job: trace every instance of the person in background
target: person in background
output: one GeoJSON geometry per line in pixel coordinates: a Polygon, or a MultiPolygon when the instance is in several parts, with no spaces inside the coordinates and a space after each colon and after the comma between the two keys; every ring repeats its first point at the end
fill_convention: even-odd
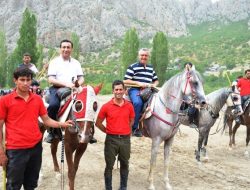
{"type": "MultiPolygon", "coordinates": [[[[184,100],[183,104],[188,104],[188,106],[184,106],[184,107],[188,107],[188,112],[189,124],[190,128],[197,128],[198,121],[198,117],[199,111],[195,106],[195,102],[192,102],[189,97],[185,97],[185,95],[183,100],[184,100]],[[184,101],[187,100],[189,101],[184,101]]],[[[193,64],[190,62],[186,62],[184,66],[184,69],[187,71],[189,71],[194,68],[193,64]]],[[[182,104],[181,108],[183,106],[182,104]]]]}
{"type": "MultiPolygon", "coordinates": [[[[246,100],[250,98],[250,69],[246,69],[248,70],[245,70],[245,76],[238,79],[237,84],[238,90],[240,91],[242,106],[244,112],[244,104],[246,101],[246,100]]],[[[237,123],[241,123],[241,121],[240,116],[237,116],[235,120],[237,123]]]]}
{"type": "Polygon", "coordinates": [[[23,54],[23,63],[22,63],[17,67],[21,69],[22,68],[28,68],[36,74],[39,72],[36,66],[32,63],[31,62],[31,55],[27,52],[23,54]]]}
{"type": "Polygon", "coordinates": [[[135,121],[133,127],[132,126],[133,135],[137,137],[142,137],[142,133],[139,128],[139,120],[141,116],[142,109],[144,104],[142,99],[139,95],[140,90],[147,87],[156,87],[159,83],[157,75],[152,66],[152,65],[148,64],[148,62],[150,54],[149,50],[145,48],[143,48],[139,50],[138,55],[139,57],[139,61],[129,66],[124,77],[124,84],[132,87],[128,90],[128,94],[131,101],[133,105],[135,113],[135,121]]]}
{"type": "Polygon", "coordinates": [[[42,134],[40,131],[38,124],[38,118],[40,117],[45,125],[48,125],[55,128],[68,127],[73,125],[73,121],[58,122],[48,117],[46,109],[40,96],[29,91],[33,76],[33,72],[28,68],[18,68],[13,74],[16,87],[14,91],[7,95],[3,96],[0,100],[0,166],[6,167],[7,171],[7,190],[19,190],[22,186],[26,190],[34,190],[37,186],[42,160],[42,134]],[[3,137],[4,133],[6,136],[6,140],[4,145],[3,137]],[[3,127],[5,123],[5,134],[3,127]]]}
{"type": "Polygon", "coordinates": [[[119,80],[115,80],[112,85],[112,88],[114,97],[108,102],[102,106],[99,113],[96,121],[96,125],[100,130],[106,134],[104,153],[105,158],[106,166],[104,173],[105,187],[106,190],[112,190],[112,172],[116,157],[118,154],[118,159],[120,162],[120,190],[127,190],[127,185],[129,170],[129,164],[131,144],[130,140],[131,132],[131,128],[134,122],[135,113],[132,104],[128,101],[123,98],[123,96],[125,93],[125,87],[123,82],[119,80]],[[106,119],[106,126],[102,123],[106,119]]]}

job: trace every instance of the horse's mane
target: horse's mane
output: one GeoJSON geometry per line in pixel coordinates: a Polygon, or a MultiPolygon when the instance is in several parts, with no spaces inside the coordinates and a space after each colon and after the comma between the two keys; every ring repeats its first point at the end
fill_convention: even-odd
{"type": "MultiPolygon", "coordinates": [[[[172,87],[171,88],[171,89],[175,89],[175,86],[178,90],[179,86],[177,85],[179,85],[181,81],[180,82],[180,78],[182,81],[183,77],[187,74],[187,71],[183,70],[185,71],[178,73],[170,78],[169,80],[165,81],[165,82],[162,87],[163,88],[161,88],[163,92],[166,92],[166,88],[172,87]]],[[[198,77],[199,81],[201,81],[203,84],[203,79],[201,75],[197,70],[192,69],[189,71],[191,76],[193,73],[198,77]]]]}
{"type": "Polygon", "coordinates": [[[227,98],[228,98],[229,92],[230,94],[230,89],[225,87],[220,89],[219,89],[210,93],[206,96],[207,100],[207,102],[214,110],[215,111],[219,112],[219,111],[225,103],[227,98]]]}

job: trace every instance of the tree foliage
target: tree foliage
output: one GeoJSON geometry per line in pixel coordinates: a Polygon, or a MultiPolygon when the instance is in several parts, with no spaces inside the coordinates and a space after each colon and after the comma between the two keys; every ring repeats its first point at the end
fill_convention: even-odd
{"type": "Polygon", "coordinates": [[[40,56],[37,47],[37,30],[36,26],[37,22],[36,18],[34,14],[30,12],[28,8],[26,8],[23,14],[23,20],[21,25],[19,29],[19,34],[20,36],[17,42],[17,46],[14,51],[10,56],[7,62],[8,62],[8,70],[10,74],[7,76],[11,77],[11,78],[8,79],[8,86],[13,86],[12,79],[12,75],[12,74],[17,67],[22,61],[23,54],[26,52],[30,53],[32,58],[32,63],[36,64],[40,56]]]}
{"type": "Polygon", "coordinates": [[[169,61],[168,54],[169,54],[167,37],[166,36],[163,32],[157,32],[153,39],[153,46],[151,58],[151,61],[158,77],[160,85],[162,85],[166,79],[166,71],[169,61]]]}
{"type": "Polygon", "coordinates": [[[6,63],[7,57],[7,53],[6,40],[4,31],[1,31],[0,29],[0,69],[1,73],[0,78],[0,87],[4,87],[6,85],[7,69],[6,63]]]}
{"type": "Polygon", "coordinates": [[[72,57],[78,60],[80,55],[80,42],[79,44],[80,39],[78,35],[76,33],[72,33],[71,38],[71,39],[73,43],[73,48],[72,57]]]}
{"type": "Polygon", "coordinates": [[[133,28],[129,30],[125,33],[125,35],[122,47],[122,67],[121,71],[123,71],[123,74],[122,72],[121,76],[125,76],[124,75],[129,65],[135,62],[136,62],[138,53],[139,45],[139,39],[135,28],[133,28]]]}

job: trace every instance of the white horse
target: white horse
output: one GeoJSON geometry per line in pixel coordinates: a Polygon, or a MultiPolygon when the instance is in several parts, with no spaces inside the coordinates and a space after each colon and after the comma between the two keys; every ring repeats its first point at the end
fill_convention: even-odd
{"type": "Polygon", "coordinates": [[[174,137],[178,129],[179,123],[178,113],[183,99],[183,95],[192,95],[196,100],[198,104],[205,105],[205,96],[200,76],[198,72],[194,70],[189,71],[185,71],[172,77],[164,84],[159,92],[155,94],[153,99],[151,103],[151,117],[144,119],[143,123],[144,129],[152,140],[151,155],[150,167],[149,178],[149,189],[155,189],[153,182],[153,171],[156,164],[156,159],[158,151],[160,145],[164,140],[164,173],[165,189],[172,189],[169,182],[168,173],[168,164],[170,148],[173,142],[174,137]]]}

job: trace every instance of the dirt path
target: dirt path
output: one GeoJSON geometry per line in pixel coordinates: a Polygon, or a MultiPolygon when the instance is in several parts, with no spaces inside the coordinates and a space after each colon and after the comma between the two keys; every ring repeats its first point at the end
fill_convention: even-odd
{"type": "MultiPolygon", "coordinates": [[[[180,126],[181,132],[176,135],[172,148],[170,163],[169,174],[170,182],[174,190],[186,190],[190,189],[195,190],[243,190],[250,189],[250,159],[244,156],[245,146],[245,140],[246,130],[244,126],[240,127],[236,137],[237,147],[230,151],[228,148],[228,134],[223,135],[217,134],[210,136],[207,149],[210,158],[208,162],[204,162],[200,165],[196,163],[194,153],[197,143],[198,134],[195,130],[185,126],[180,126]]],[[[104,189],[103,173],[105,165],[103,152],[105,135],[97,129],[95,136],[98,140],[97,144],[90,144],[80,163],[79,169],[77,173],[76,184],[76,190],[100,190],[104,189]]],[[[128,189],[135,190],[140,190],[147,189],[148,184],[147,180],[149,168],[149,164],[151,145],[151,140],[143,137],[141,138],[132,137],[132,150],[130,162],[130,172],[129,176],[128,189]]],[[[52,160],[51,160],[49,144],[43,143],[44,150],[43,155],[42,179],[40,180],[38,190],[51,190],[60,189],[60,177],[55,174],[52,170],[52,160]]],[[[164,190],[163,171],[163,143],[157,158],[157,164],[155,172],[155,186],[157,190],[164,190]]],[[[119,171],[115,167],[113,174],[113,189],[118,189],[119,185],[119,171]]],[[[99,96],[100,103],[108,100],[111,96],[99,96]]],[[[67,184],[67,166],[65,162],[65,189],[68,189],[67,184]]],[[[216,130],[216,124],[212,129],[211,134],[216,130]]],[[[2,169],[0,174],[2,177],[2,169]]],[[[2,178],[0,181],[2,183],[2,178]]]]}

